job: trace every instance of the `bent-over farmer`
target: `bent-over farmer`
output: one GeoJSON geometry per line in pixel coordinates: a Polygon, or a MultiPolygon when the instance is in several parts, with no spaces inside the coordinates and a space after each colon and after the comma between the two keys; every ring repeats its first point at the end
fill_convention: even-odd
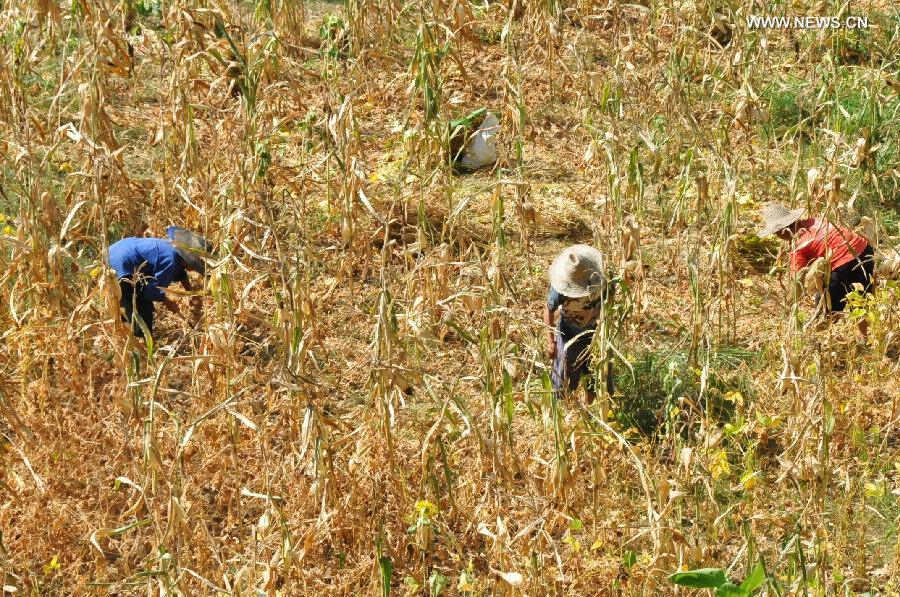
{"type": "Polygon", "coordinates": [[[160,302],[170,311],[177,314],[179,310],[178,304],[160,289],[179,281],[185,290],[191,291],[187,270],[205,274],[205,263],[201,256],[210,252],[213,248],[205,239],[182,228],[171,226],[166,229],[167,239],[134,237],[124,238],[109,246],[109,264],[116,272],[121,291],[121,305],[124,310],[123,320],[131,323],[134,334],[138,337],[145,336],[134,315],[136,311],[148,329],[152,332],[154,315],[154,302],[160,302]]]}
{"type": "MultiPolygon", "coordinates": [[[[547,345],[548,356],[553,362],[551,378],[554,392],[558,395],[565,395],[575,391],[582,377],[587,374],[586,389],[588,403],[596,397],[593,377],[590,373],[590,348],[597,323],[610,287],[604,273],[604,257],[600,250],[581,244],[568,247],[555,259],[549,269],[550,286],[544,311],[544,321],[548,328],[547,345]],[[553,321],[558,314],[558,322],[553,321]]],[[[610,364],[607,373],[607,389],[612,393],[612,369],[610,364]]]]}
{"type": "Polygon", "coordinates": [[[846,305],[846,295],[853,290],[853,283],[859,283],[866,293],[870,292],[874,278],[874,251],[864,237],[847,228],[833,225],[825,219],[805,217],[805,210],[801,208],[790,210],[777,203],[770,203],[763,207],[762,216],[765,224],[757,235],[764,237],[774,234],[784,241],[792,242],[790,257],[790,269],[794,274],[820,257],[830,259],[830,272],[827,289],[829,300],[825,303],[831,312],[843,311],[846,305]]]}

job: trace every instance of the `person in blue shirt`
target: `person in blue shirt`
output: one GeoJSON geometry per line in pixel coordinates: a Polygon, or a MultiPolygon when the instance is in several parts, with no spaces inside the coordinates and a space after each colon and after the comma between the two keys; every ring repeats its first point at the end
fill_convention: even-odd
{"type": "MultiPolygon", "coordinates": [[[[550,287],[544,312],[544,321],[548,329],[547,352],[553,363],[551,377],[554,393],[558,396],[565,396],[575,391],[582,377],[588,375],[585,386],[588,403],[592,402],[596,395],[593,377],[590,373],[590,349],[597,322],[602,312],[604,301],[609,299],[612,289],[604,273],[604,258],[601,252],[587,245],[574,245],[565,249],[554,261],[549,270],[550,287]],[[558,315],[558,322],[553,321],[558,315]]],[[[611,364],[607,371],[607,390],[613,392],[611,364]]]]}
{"type": "Polygon", "coordinates": [[[166,230],[168,239],[130,237],[120,240],[109,247],[109,266],[116,271],[121,291],[121,305],[124,310],[123,320],[131,323],[135,336],[143,337],[144,333],[134,317],[135,311],[152,333],[154,314],[154,302],[160,302],[173,313],[179,313],[179,305],[160,290],[177,281],[189,292],[191,288],[187,270],[205,274],[205,263],[200,255],[211,253],[212,247],[205,239],[179,227],[171,226],[166,230]]]}

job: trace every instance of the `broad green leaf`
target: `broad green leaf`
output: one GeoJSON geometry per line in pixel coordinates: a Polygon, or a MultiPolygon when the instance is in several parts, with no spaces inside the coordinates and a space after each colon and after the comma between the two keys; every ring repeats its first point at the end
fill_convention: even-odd
{"type": "Polygon", "coordinates": [[[756,565],[747,577],[741,584],[740,587],[746,591],[748,595],[753,591],[762,585],[766,577],[764,568],[761,563],[757,563],[756,565]]]}
{"type": "Polygon", "coordinates": [[[466,128],[470,127],[475,120],[482,116],[486,112],[486,108],[483,107],[475,110],[463,118],[452,120],[449,123],[452,134],[455,134],[457,128],[462,127],[466,128]]]}
{"type": "Polygon", "coordinates": [[[715,597],[747,597],[750,593],[742,588],[727,581],[726,583],[718,587],[715,592],[715,597]]]}
{"type": "Polygon", "coordinates": [[[669,576],[669,580],[674,583],[683,586],[694,588],[716,588],[721,586],[728,582],[723,570],[719,568],[705,568],[682,572],[677,572],[669,576]]]}

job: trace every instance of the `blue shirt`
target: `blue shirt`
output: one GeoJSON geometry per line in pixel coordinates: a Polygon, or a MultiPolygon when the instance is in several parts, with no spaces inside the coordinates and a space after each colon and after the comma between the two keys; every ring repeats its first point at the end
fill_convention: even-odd
{"type": "Polygon", "coordinates": [[[601,311],[603,302],[600,296],[595,298],[587,297],[576,299],[559,294],[556,290],[551,287],[547,297],[547,306],[551,313],[560,308],[558,330],[564,341],[567,341],[587,330],[594,330],[601,311]]]}
{"type": "Polygon", "coordinates": [[[142,292],[144,298],[153,301],[162,301],[166,297],[159,287],[166,287],[176,281],[180,282],[187,279],[187,273],[173,246],[169,241],[161,239],[132,237],[120,240],[109,247],[109,264],[116,272],[119,279],[133,276],[136,272],[145,280],[142,292]]]}

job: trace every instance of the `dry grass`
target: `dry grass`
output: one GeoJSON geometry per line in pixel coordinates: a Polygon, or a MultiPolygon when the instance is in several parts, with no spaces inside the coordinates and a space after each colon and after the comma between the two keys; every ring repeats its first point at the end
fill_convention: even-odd
{"type": "MultiPolygon", "coordinates": [[[[900,214],[900,105],[897,96],[900,19],[892,2],[866,2],[871,28],[863,32],[750,31],[741,3],[448,2],[322,2],[187,0],[12,0],[2,3],[0,259],[0,556],[4,590],[21,594],[584,594],[664,594],[676,591],[666,577],[678,568],[721,567],[737,581],[763,562],[766,595],[898,591],[900,487],[897,284],[882,278],[876,296],[853,312],[871,321],[868,344],[856,343],[852,318],[810,323],[813,306],[776,262],[777,244],[754,240],[757,205],[770,198],[806,205],[853,225],[864,215],[885,251],[896,244],[900,214]],[[549,262],[572,242],[593,242],[621,265],[626,282],[595,346],[617,362],[619,391],[588,408],[548,396],[540,319],[549,262]],[[221,262],[204,287],[202,312],[160,316],[153,344],[134,340],[116,319],[116,285],[101,263],[108,245],[122,236],[160,232],[171,222],[197,229],[216,242],[221,262]],[[501,160],[493,170],[458,177],[447,162],[447,123],[482,106],[501,116],[501,160]]],[[[816,9],[798,4],[785,14],[838,14],[839,5],[816,9]]]]}

